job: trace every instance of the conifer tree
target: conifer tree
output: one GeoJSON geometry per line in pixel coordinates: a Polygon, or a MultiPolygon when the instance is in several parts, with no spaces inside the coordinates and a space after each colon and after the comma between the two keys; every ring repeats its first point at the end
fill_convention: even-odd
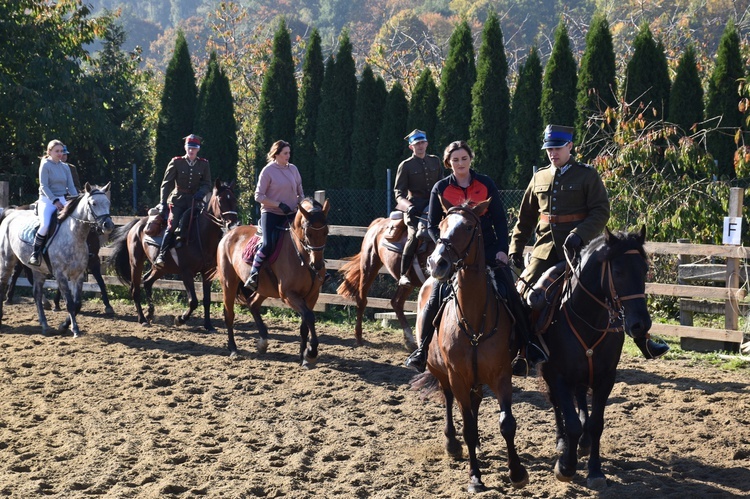
{"type": "Polygon", "coordinates": [[[498,184],[498,188],[504,188],[501,180],[505,177],[504,172],[507,167],[507,146],[510,105],[510,94],[507,83],[508,68],[500,25],[496,14],[491,12],[485,24],[483,32],[483,41],[480,49],[477,67],[477,80],[472,89],[472,119],[470,129],[470,143],[476,155],[472,165],[476,170],[492,177],[498,184]]]}
{"type": "Polygon", "coordinates": [[[236,179],[238,158],[237,127],[234,115],[234,104],[228,78],[218,63],[216,52],[211,53],[207,72],[201,84],[198,96],[198,104],[195,131],[203,137],[200,155],[209,160],[212,172],[212,178],[229,182],[236,179]]]}
{"type": "Polygon", "coordinates": [[[542,87],[541,113],[543,123],[570,126],[574,126],[576,121],[576,101],[577,69],[575,60],[573,56],[565,22],[561,19],[555,31],[555,38],[553,49],[544,71],[542,87]]]}
{"type": "Polygon", "coordinates": [[[715,120],[710,123],[719,128],[710,134],[707,141],[707,149],[718,163],[718,174],[722,177],[735,178],[734,161],[734,154],[737,148],[734,138],[737,133],[742,127],[742,117],[738,108],[740,97],[738,93],[738,79],[744,77],[739,35],[734,22],[730,20],[723,33],[717,53],[715,68],[709,80],[707,96],[706,120],[715,120]]]}
{"type": "Polygon", "coordinates": [[[374,171],[377,158],[377,148],[388,94],[383,78],[375,77],[368,63],[363,70],[358,87],[352,134],[352,160],[348,187],[358,189],[372,189],[375,185],[374,171]]]}
{"type": "Polygon", "coordinates": [[[695,50],[692,45],[688,45],[678,63],[676,74],[670,93],[669,117],[671,122],[679,126],[682,134],[690,135],[703,120],[703,91],[700,77],[697,66],[695,50]]]}
{"type": "Polygon", "coordinates": [[[330,132],[337,128],[337,104],[334,93],[335,63],[334,57],[330,56],[325,63],[324,75],[321,87],[321,95],[317,119],[316,132],[314,143],[315,150],[314,175],[316,188],[330,187],[328,176],[329,171],[327,167],[330,158],[325,155],[336,148],[336,144],[330,142],[334,140],[334,134],[330,132]]]}
{"type": "Polygon", "coordinates": [[[606,123],[601,119],[608,108],[614,109],[618,106],[617,97],[616,64],[612,35],[606,17],[602,14],[598,13],[593,16],[589,31],[586,37],[586,48],[582,57],[577,81],[577,118],[574,137],[579,155],[584,159],[594,158],[603,148],[605,137],[601,136],[603,129],[606,136],[611,136],[615,129],[614,123],[606,123]]]}
{"type": "Polygon", "coordinates": [[[408,102],[404,90],[400,83],[396,82],[388,93],[377,150],[377,161],[375,169],[375,188],[380,189],[391,189],[393,186],[386,186],[386,170],[390,168],[395,176],[395,172],[400,162],[404,160],[407,156],[408,149],[403,138],[409,113],[408,102]]]}
{"type": "Polygon", "coordinates": [[[351,137],[356,100],[357,84],[354,60],[348,30],[344,29],[339,40],[339,49],[334,60],[331,91],[322,93],[321,110],[326,108],[326,113],[332,113],[325,117],[327,125],[323,126],[319,123],[316,136],[316,153],[318,161],[316,165],[316,176],[324,168],[325,185],[318,183],[318,187],[331,188],[338,188],[345,187],[350,177],[346,174],[351,166],[351,137]]]}
{"type": "Polygon", "coordinates": [[[471,96],[472,88],[476,80],[476,71],[471,31],[467,21],[463,20],[453,32],[449,40],[449,52],[444,64],[439,92],[440,99],[437,112],[436,138],[440,150],[454,140],[468,140],[472,112],[471,96]]]}
{"type": "Polygon", "coordinates": [[[155,147],[155,170],[151,185],[159,185],[170,159],[184,153],[182,138],[193,132],[197,98],[197,90],[194,71],[191,62],[187,44],[184,34],[180,30],[177,35],[174,52],[166,70],[164,86],[156,130],[155,147]]]}
{"type": "Polygon", "coordinates": [[[542,70],[541,61],[536,47],[532,47],[528,58],[519,68],[519,76],[512,100],[508,146],[510,163],[515,168],[510,178],[502,179],[501,183],[507,188],[525,189],[532,176],[533,168],[543,165],[545,159],[540,148],[543,131],[543,125],[540,109],[542,90],[542,70]]]}
{"type": "Polygon", "coordinates": [[[663,46],[655,41],[648,25],[644,23],[641,27],[633,43],[633,57],[627,62],[624,95],[627,105],[631,107],[633,114],[641,114],[646,122],[656,121],[668,118],[664,115],[668,112],[670,82],[666,58],[663,46]]]}
{"type": "Polygon", "coordinates": [[[324,73],[324,66],[321,45],[321,39],[317,29],[313,29],[308,42],[302,73],[302,78],[299,99],[299,107],[295,127],[295,143],[292,160],[297,167],[303,180],[305,188],[315,190],[316,185],[314,176],[315,150],[314,142],[317,128],[318,110],[320,104],[324,73]]]}
{"type": "Polygon", "coordinates": [[[254,142],[254,160],[256,178],[267,162],[266,155],[275,141],[282,140],[293,143],[294,139],[295,125],[298,98],[294,71],[295,67],[291,51],[291,42],[289,32],[285,20],[281,19],[274,36],[272,59],[264,78],[258,109],[258,122],[256,128],[254,142]]]}
{"type": "Polygon", "coordinates": [[[439,102],[439,91],[433,77],[430,69],[426,68],[420,75],[414,87],[409,105],[409,114],[405,131],[405,135],[415,129],[419,129],[423,131],[427,134],[428,142],[428,148],[427,152],[430,154],[440,154],[439,146],[435,133],[435,129],[437,121],[437,109],[439,102]]]}

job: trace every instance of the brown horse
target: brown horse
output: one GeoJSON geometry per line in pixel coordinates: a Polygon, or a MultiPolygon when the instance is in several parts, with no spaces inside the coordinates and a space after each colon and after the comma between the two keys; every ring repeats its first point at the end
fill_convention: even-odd
{"type": "MultiPolygon", "coordinates": [[[[368,292],[383,265],[397,282],[399,278],[402,252],[407,236],[405,232],[397,243],[389,243],[384,239],[392,219],[379,217],[370,224],[363,240],[360,251],[357,255],[347,258],[347,262],[339,270],[345,278],[337,290],[338,295],[356,301],[357,311],[355,337],[357,345],[363,345],[362,332],[362,321],[367,303],[368,292]]],[[[416,346],[411,327],[404,313],[404,304],[415,286],[399,286],[391,300],[391,305],[403,330],[405,346],[412,351],[416,346]]],[[[425,266],[427,257],[435,246],[428,236],[423,248],[418,251],[409,274],[410,282],[422,284],[424,277],[421,271],[425,266]],[[416,266],[420,268],[420,273],[417,272],[416,266]]]]}
{"type": "Polygon", "coordinates": [[[484,490],[476,452],[479,440],[478,431],[478,414],[483,395],[483,385],[487,385],[494,393],[500,404],[499,430],[506,441],[511,484],[518,489],[528,484],[528,473],[520,461],[514,442],[516,422],[511,410],[512,400],[510,338],[512,323],[508,312],[494,292],[491,276],[486,267],[479,217],[486,211],[490,201],[486,200],[472,207],[465,205],[452,207],[445,200],[441,200],[447,212],[440,225],[440,239],[428,262],[432,276],[421,289],[419,304],[421,311],[434,278],[450,288],[449,298],[444,304],[436,338],[430,344],[427,363],[429,371],[414,378],[414,386],[438,390],[430,378],[436,377],[445,398],[446,408],[445,431],[446,451],[455,458],[461,457],[462,449],[456,437],[452,408],[454,397],[458,404],[464,423],[463,435],[469,452],[470,479],[468,492],[480,492],[484,490]]]}
{"type": "Polygon", "coordinates": [[[148,325],[153,317],[152,287],[157,280],[166,274],[179,274],[189,296],[189,309],[180,316],[175,317],[175,325],[184,325],[199,304],[195,290],[194,275],[201,274],[203,288],[204,328],[209,331],[214,331],[210,318],[211,284],[216,272],[216,250],[223,235],[232,227],[238,224],[237,200],[233,190],[234,182],[227,184],[216,180],[212,195],[205,209],[191,221],[186,244],[180,248],[172,248],[169,252],[164,266],[159,268],[152,265],[143,282],[148,308],[148,315],[144,316],[141,304],[141,280],[146,260],[153,263],[159,252],[159,246],[148,239],[144,233],[146,218],[138,219],[119,229],[113,240],[110,262],[121,280],[130,284],[130,292],[135,304],[139,322],[144,325],[148,325]]]}
{"type": "Polygon", "coordinates": [[[326,272],[323,254],[329,230],[327,216],[330,206],[327,199],[323,205],[308,198],[301,201],[291,226],[279,238],[278,257],[273,262],[267,261],[261,269],[257,291],[251,294],[242,284],[249,275],[252,266],[243,260],[243,252],[248,242],[257,232],[257,226],[248,225],[235,228],[220,242],[217,252],[217,273],[220,279],[224,300],[224,316],[228,334],[228,347],[232,358],[238,354],[234,337],[235,299],[248,306],[259,329],[260,338],[255,345],[260,353],[265,353],[268,345],[268,330],[261,317],[260,308],[266,297],[280,298],[301,315],[300,334],[301,338],[300,357],[303,366],[309,366],[317,362],[318,344],[313,309],[317,301],[326,272]],[[311,338],[308,346],[308,332],[311,338]]]}

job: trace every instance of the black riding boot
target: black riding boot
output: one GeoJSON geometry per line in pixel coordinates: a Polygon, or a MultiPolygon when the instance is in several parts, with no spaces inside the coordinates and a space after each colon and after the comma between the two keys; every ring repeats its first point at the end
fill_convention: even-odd
{"type": "Polygon", "coordinates": [[[642,338],[634,339],[634,341],[646,359],[655,359],[665,354],[670,348],[666,343],[657,343],[648,338],[642,338]]]}
{"type": "Polygon", "coordinates": [[[37,266],[41,266],[41,258],[42,250],[47,239],[47,235],[41,235],[37,232],[34,242],[33,251],[28,261],[29,265],[37,266]]]}
{"type": "Polygon", "coordinates": [[[161,244],[160,251],[157,257],[154,262],[154,266],[159,267],[164,266],[167,251],[169,251],[175,236],[174,237],[174,232],[166,231],[161,244]]]}
{"type": "Polygon", "coordinates": [[[398,282],[399,286],[410,286],[411,282],[408,276],[409,271],[412,265],[414,254],[410,254],[404,253],[402,256],[400,270],[400,278],[398,282]]]}
{"type": "Polygon", "coordinates": [[[440,304],[439,296],[441,287],[439,283],[433,283],[433,285],[430,296],[424,308],[418,318],[419,323],[418,328],[421,334],[421,340],[417,349],[405,360],[405,365],[412,368],[421,373],[426,369],[427,354],[429,350],[429,346],[435,331],[434,321],[437,315],[440,304]]]}
{"type": "Polygon", "coordinates": [[[259,275],[259,271],[266,257],[264,253],[260,250],[256,252],[250,274],[248,278],[244,283],[244,286],[254,292],[258,286],[259,275]]]}

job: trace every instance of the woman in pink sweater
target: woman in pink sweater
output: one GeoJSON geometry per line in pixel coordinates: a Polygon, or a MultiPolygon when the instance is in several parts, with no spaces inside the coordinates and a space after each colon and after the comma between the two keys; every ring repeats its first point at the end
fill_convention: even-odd
{"type": "Polygon", "coordinates": [[[264,167],[259,176],[255,192],[255,200],[261,204],[260,227],[261,231],[262,243],[255,256],[250,275],[244,284],[248,288],[254,291],[257,287],[259,270],[266,257],[274,251],[280,230],[286,226],[288,219],[295,216],[298,204],[304,197],[300,174],[296,166],[289,162],[291,151],[290,144],[280,139],[273,144],[267,156],[268,164],[264,167]]]}

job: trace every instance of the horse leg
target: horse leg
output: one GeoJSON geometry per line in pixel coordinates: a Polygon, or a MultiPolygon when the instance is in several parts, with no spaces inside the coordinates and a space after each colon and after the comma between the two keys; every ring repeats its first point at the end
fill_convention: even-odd
{"type": "Polygon", "coordinates": [[[404,304],[407,298],[413,289],[413,286],[399,286],[395,294],[390,302],[393,309],[398,319],[403,332],[403,337],[405,346],[410,352],[416,349],[417,345],[414,338],[412,329],[404,313],[404,304]]]}
{"type": "Polygon", "coordinates": [[[105,315],[114,315],[114,310],[110,303],[107,290],[101,271],[101,265],[98,256],[90,258],[90,261],[99,262],[93,265],[90,265],[89,269],[94,278],[97,283],[101,293],[101,298],[105,308],[105,315]]]}
{"type": "Polygon", "coordinates": [[[54,306],[52,310],[56,312],[58,312],[62,310],[60,306],[61,295],[62,295],[60,290],[58,286],[58,289],[54,291],[53,300],[54,306]]]}
{"type": "Polygon", "coordinates": [[[44,283],[44,276],[40,273],[36,273],[34,277],[33,294],[37,310],[39,321],[42,328],[42,334],[47,335],[49,331],[49,327],[43,305],[44,293],[43,287],[44,283]]]}
{"type": "Polygon", "coordinates": [[[558,480],[565,482],[570,482],[576,473],[577,459],[577,445],[580,439],[582,432],[582,426],[575,407],[573,389],[559,386],[553,389],[558,391],[556,397],[557,402],[561,415],[564,427],[563,449],[557,460],[555,467],[555,475],[558,480]]]}
{"type": "Polygon", "coordinates": [[[145,259],[145,255],[140,247],[136,247],[135,249],[129,249],[130,253],[130,294],[135,306],[138,319],[138,322],[143,326],[149,325],[149,320],[144,316],[141,301],[141,282],[145,259]]]}
{"type": "Polygon", "coordinates": [[[580,385],[576,391],[576,404],[577,406],[579,419],[581,423],[583,431],[578,446],[578,457],[580,458],[589,455],[591,446],[591,436],[589,424],[589,416],[587,404],[587,388],[580,385]]]}
{"type": "Polygon", "coordinates": [[[268,331],[267,327],[263,321],[260,312],[260,308],[264,298],[256,293],[252,299],[249,307],[254,320],[258,328],[260,338],[256,342],[256,348],[259,354],[265,354],[268,346],[268,331]]]}
{"type": "Polygon", "coordinates": [[[315,327],[315,316],[313,310],[304,305],[301,312],[302,320],[300,328],[300,335],[301,339],[300,350],[300,357],[303,367],[312,367],[318,361],[318,339],[315,327]],[[308,332],[310,337],[308,344],[308,332]]]}
{"type": "Polygon", "coordinates": [[[588,429],[591,436],[591,447],[588,465],[587,487],[596,490],[601,490],[607,487],[606,478],[601,469],[600,448],[600,441],[604,426],[604,412],[607,400],[614,384],[615,378],[614,373],[611,373],[608,379],[604,381],[592,391],[592,405],[591,414],[588,423],[588,429]]]}
{"type": "Polygon", "coordinates": [[[210,332],[214,332],[216,331],[211,322],[210,314],[211,300],[211,286],[212,282],[206,273],[202,273],[202,282],[203,300],[202,298],[204,313],[204,327],[206,331],[210,332]]]}
{"type": "MultiPolygon", "coordinates": [[[[175,325],[180,326],[186,324],[195,309],[198,307],[199,303],[195,289],[195,283],[192,275],[183,274],[183,281],[188,297],[188,310],[182,314],[175,317],[174,322],[175,325]]],[[[209,295],[209,301],[210,299],[210,293],[209,295]]]]}
{"type": "Polygon", "coordinates": [[[60,293],[65,295],[66,307],[67,315],[63,322],[59,325],[58,330],[59,333],[63,333],[69,329],[72,326],[74,337],[79,336],[80,331],[74,318],[77,313],[75,299],[71,290],[69,281],[64,276],[56,276],[60,293]]]}
{"type": "Polygon", "coordinates": [[[453,390],[461,411],[464,425],[463,432],[463,436],[469,452],[469,464],[470,478],[468,488],[468,492],[473,493],[484,492],[486,488],[481,479],[481,473],[476,450],[479,442],[478,429],[478,407],[481,400],[481,394],[476,394],[471,391],[471,387],[467,386],[456,387],[454,383],[453,390]]]}
{"type": "MultiPolygon", "coordinates": [[[[17,280],[20,276],[21,272],[24,272],[25,267],[19,260],[14,267],[7,290],[7,300],[4,302],[9,305],[13,303],[14,293],[16,285],[17,280]]],[[[33,285],[33,277],[28,281],[33,285]]],[[[27,278],[31,273],[27,269],[27,278]]]]}
{"type": "Polygon", "coordinates": [[[364,346],[362,324],[364,314],[368,300],[367,295],[382,265],[381,261],[376,250],[370,249],[368,254],[361,256],[360,265],[360,280],[356,299],[357,311],[355,330],[355,341],[357,346],[364,346]]]}
{"type": "MultiPolygon", "coordinates": [[[[445,416],[445,425],[444,429],[445,443],[445,447],[446,451],[452,458],[457,460],[463,457],[463,448],[461,442],[455,437],[457,436],[453,415],[453,406],[454,398],[453,393],[449,387],[443,389],[446,407],[445,416]]],[[[448,386],[447,384],[442,386],[448,386]]]]}
{"type": "Polygon", "coordinates": [[[512,485],[516,488],[522,488],[529,483],[529,474],[525,468],[521,463],[515,444],[515,439],[517,424],[514,416],[512,412],[512,387],[511,374],[509,373],[501,378],[495,392],[499,402],[500,408],[500,415],[499,419],[500,427],[500,431],[506,443],[508,458],[509,477],[512,485]]]}

